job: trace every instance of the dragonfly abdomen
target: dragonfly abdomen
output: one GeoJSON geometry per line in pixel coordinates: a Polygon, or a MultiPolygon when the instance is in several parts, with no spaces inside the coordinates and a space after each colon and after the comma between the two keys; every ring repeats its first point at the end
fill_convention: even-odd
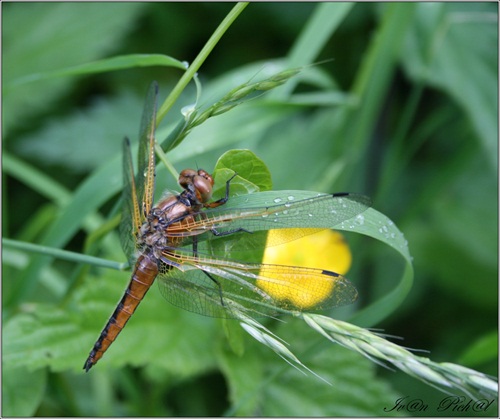
{"type": "Polygon", "coordinates": [[[89,371],[92,366],[96,364],[116,338],[138,306],[151,286],[158,274],[158,266],[156,260],[147,254],[139,257],[136,263],[132,277],[126,290],[115,310],[102,331],[98,339],[90,353],[84,365],[84,370],[89,371]]]}

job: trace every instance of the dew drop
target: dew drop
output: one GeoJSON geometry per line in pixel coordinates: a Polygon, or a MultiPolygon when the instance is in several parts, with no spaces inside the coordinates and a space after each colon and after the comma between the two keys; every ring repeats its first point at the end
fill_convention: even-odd
{"type": "Polygon", "coordinates": [[[356,217],[356,220],[359,225],[363,225],[364,223],[364,216],[362,214],[358,214],[356,217]]]}

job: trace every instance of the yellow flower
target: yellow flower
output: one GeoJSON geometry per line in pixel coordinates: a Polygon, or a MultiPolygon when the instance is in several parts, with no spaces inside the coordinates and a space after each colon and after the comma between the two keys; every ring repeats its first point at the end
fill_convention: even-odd
{"type": "MultiPolygon", "coordinates": [[[[319,305],[331,295],[336,283],[336,276],[326,274],[322,271],[332,271],[338,274],[345,274],[351,265],[352,257],[350,250],[342,235],[338,232],[326,229],[277,229],[269,231],[263,259],[263,264],[295,266],[314,269],[303,269],[298,272],[290,274],[284,268],[283,275],[279,274],[275,275],[274,281],[258,280],[257,286],[276,299],[289,301],[293,306],[303,309],[307,309],[319,305]],[[305,236],[295,240],[296,234],[305,236]],[[281,245],[273,245],[276,243],[286,243],[281,245]]],[[[265,271],[260,273],[265,278],[265,271]]]]}

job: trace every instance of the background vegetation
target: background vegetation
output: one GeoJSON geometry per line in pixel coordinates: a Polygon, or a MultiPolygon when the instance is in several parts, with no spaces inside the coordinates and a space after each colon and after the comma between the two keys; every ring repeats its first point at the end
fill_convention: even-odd
{"type": "MultiPolygon", "coordinates": [[[[271,170],[274,189],[360,192],[373,197],[374,207],[390,217],[406,235],[414,261],[415,285],[407,299],[376,327],[401,337],[403,346],[427,350],[434,361],[453,362],[497,376],[498,145],[497,6],[485,3],[359,4],[253,4],[249,5],[217,45],[198,73],[203,85],[202,104],[210,105],[232,88],[260,75],[327,59],[297,86],[293,80],[266,96],[260,97],[198,127],[169,156],[177,170],[197,165],[211,171],[219,155],[232,148],[250,148],[271,170]]],[[[487,412],[439,412],[434,408],[446,395],[399,372],[387,371],[342,348],[324,345],[302,324],[292,319],[269,327],[292,344],[291,350],[310,368],[333,383],[331,388],[312,375],[304,376],[230,324],[170,308],[154,288],[106,357],[87,375],[80,367],[129,279],[129,273],[47,259],[26,251],[3,247],[3,415],[48,416],[138,415],[145,416],[263,415],[304,416],[382,415],[401,395],[423,400],[429,407],[422,415],[496,415],[496,401],[487,412]]],[[[159,82],[163,100],[182,74],[179,69],[157,66],[28,82],[22,77],[124,54],[163,54],[191,62],[231,8],[232,4],[138,3],[11,3],[3,5],[3,174],[2,236],[95,255],[109,260],[124,261],[116,232],[90,238],[114,213],[121,182],[119,163],[123,135],[136,139],[146,89],[154,78],[159,82]]],[[[348,276],[356,285],[362,298],[347,314],[391,291],[401,276],[401,263],[390,249],[350,235],[355,264],[348,276]]],[[[180,108],[195,101],[195,88],[190,86],[160,127],[158,137],[164,138],[181,117],[180,108]]],[[[175,178],[160,170],[161,186],[175,188],[175,178]]],[[[333,317],[347,315],[335,310],[333,317]]]]}

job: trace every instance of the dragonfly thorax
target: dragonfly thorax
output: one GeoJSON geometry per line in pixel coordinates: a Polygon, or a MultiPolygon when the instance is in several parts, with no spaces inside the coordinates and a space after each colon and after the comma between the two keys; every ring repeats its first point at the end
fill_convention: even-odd
{"type": "Polygon", "coordinates": [[[145,250],[148,249],[159,261],[162,251],[168,248],[172,248],[181,244],[183,240],[183,236],[177,232],[184,230],[194,223],[194,217],[192,214],[198,212],[203,207],[205,202],[211,198],[213,182],[213,178],[206,172],[202,170],[195,171],[190,169],[187,169],[182,171],[179,177],[179,184],[185,189],[181,194],[170,196],[161,201],[151,210],[146,219],[139,229],[138,240],[138,247],[145,250]]]}
{"type": "Polygon", "coordinates": [[[138,247],[144,249],[148,247],[159,260],[162,251],[168,248],[179,246],[183,240],[183,236],[177,232],[189,227],[194,221],[194,213],[198,212],[211,197],[214,181],[211,175],[201,169],[196,171],[191,169],[185,169],[180,173],[179,180],[179,184],[184,188],[183,192],[177,195],[171,195],[161,201],[150,211],[145,221],[140,228],[138,236],[138,247]]]}
{"type": "Polygon", "coordinates": [[[138,242],[139,248],[149,248],[158,259],[162,251],[169,247],[178,246],[183,238],[169,235],[169,228],[174,228],[180,224],[182,224],[191,211],[191,207],[183,203],[179,196],[168,197],[167,202],[162,202],[149,213],[146,220],[141,226],[139,231],[138,242]]]}

